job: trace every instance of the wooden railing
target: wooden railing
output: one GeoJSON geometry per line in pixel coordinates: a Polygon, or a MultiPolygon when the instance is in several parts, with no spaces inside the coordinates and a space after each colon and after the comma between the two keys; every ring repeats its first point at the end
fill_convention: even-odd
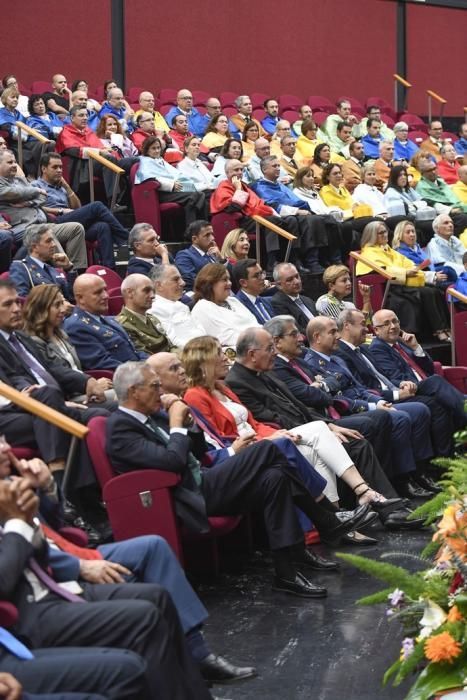
{"type": "MultiPolygon", "coordinates": [[[[41,155],[42,156],[46,145],[51,143],[51,140],[45,137],[36,130],[30,127],[23,122],[17,120],[16,124],[15,124],[18,130],[18,162],[19,166],[23,169],[23,144],[21,136],[23,131],[33,138],[40,142],[42,144],[41,155]]],[[[40,169],[40,164],[38,167],[38,178],[41,174],[40,169]]]]}
{"type": "Polygon", "coordinates": [[[431,122],[432,118],[432,99],[436,100],[440,104],[439,118],[441,119],[443,115],[444,107],[448,100],[446,100],[432,90],[426,90],[428,97],[428,121],[431,122]]]}
{"type": "Polygon", "coordinates": [[[279,226],[271,222],[267,219],[259,215],[255,215],[251,218],[256,222],[256,255],[258,264],[261,264],[260,259],[261,254],[260,250],[261,246],[260,235],[261,226],[262,226],[275,233],[288,241],[284,262],[288,261],[290,255],[292,243],[297,237],[287,231],[279,226]]]}
{"type": "MultiPolygon", "coordinates": [[[[356,251],[351,251],[350,255],[355,261],[360,262],[370,268],[374,272],[378,274],[387,281],[382,301],[381,308],[383,308],[388,295],[391,283],[396,278],[383,268],[379,266],[356,251]]],[[[356,303],[357,282],[356,267],[355,265],[352,281],[352,290],[354,303],[356,303]]]]}
{"type": "Polygon", "coordinates": [[[448,288],[447,292],[450,312],[451,336],[451,365],[456,366],[456,331],[455,316],[457,312],[455,307],[457,307],[452,297],[463,303],[467,306],[467,296],[453,288],[448,288]]]}
{"type": "Polygon", "coordinates": [[[407,109],[407,101],[408,95],[407,90],[413,85],[404,78],[395,72],[393,75],[394,81],[394,104],[396,112],[402,111],[407,109]],[[401,85],[405,88],[404,93],[403,100],[401,105],[399,105],[398,92],[398,85],[401,85]]]}
{"type": "Polygon", "coordinates": [[[94,183],[94,174],[93,161],[99,162],[103,166],[114,172],[115,176],[110,207],[111,211],[115,206],[117,197],[119,190],[119,184],[120,176],[125,173],[124,169],[110,161],[99,153],[89,149],[88,154],[89,181],[90,183],[90,201],[95,202],[94,183]]]}

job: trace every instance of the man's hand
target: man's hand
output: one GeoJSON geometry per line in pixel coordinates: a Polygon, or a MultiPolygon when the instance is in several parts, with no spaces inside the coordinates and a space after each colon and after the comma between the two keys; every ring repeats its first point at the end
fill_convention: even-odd
{"type": "Polygon", "coordinates": [[[299,435],[294,434],[290,432],[285,429],[281,429],[276,431],[265,439],[274,440],[284,438],[290,439],[294,444],[298,443],[301,439],[299,435]]]}
{"type": "Polygon", "coordinates": [[[409,333],[402,331],[401,334],[401,338],[404,343],[410,347],[410,348],[415,350],[418,346],[419,344],[415,334],[409,333]]]}
{"type": "Polygon", "coordinates": [[[180,397],[178,395],[171,393],[167,394],[161,394],[160,398],[161,400],[162,407],[165,411],[169,411],[169,410],[173,403],[180,401],[180,397]]]}
{"type": "Polygon", "coordinates": [[[84,560],[80,559],[80,577],[85,580],[91,583],[99,583],[112,584],[125,582],[124,576],[129,576],[132,572],[128,569],[120,564],[103,560],[84,560]]]}
{"type": "Polygon", "coordinates": [[[168,410],[170,426],[171,428],[180,427],[185,427],[186,423],[189,421],[190,417],[189,409],[188,405],[181,400],[177,398],[177,400],[173,402],[168,410]]]}
{"type": "Polygon", "coordinates": [[[364,437],[361,433],[356,430],[351,429],[336,425],[332,423],[328,425],[330,429],[342,443],[347,443],[351,439],[364,439],[364,437]]]}
{"type": "Polygon", "coordinates": [[[240,178],[236,175],[232,177],[231,182],[237,191],[242,189],[242,183],[240,178]]]}
{"type": "Polygon", "coordinates": [[[411,389],[407,388],[408,387],[402,388],[400,386],[399,391],[399,399],[401,400],[409,398],[411,398],[416,392],[411,389]]]}
{"type": "Polygon", "coordinates": [[[68,270],[72,268],[72,265],[68,257],[65,253],[54,253],[52,257],[52,261],[54,266],[63,268],[64,270],[68,270]]]}
{"type": "Polygon", "coordinates": [[[182,183],[178,180],[174,182],[174,186],[173,187],[174,191],[182,191],[183,189],[183,183],[182,183]]]}
{"type": "Polygon", "coordinates": [[[3,521],[13,518],[17,518],[31,524],[33,518],[37,513],[38,509],[39,499],[32,489],[29,480],[19,477],[11,477],[10,480],[0,482],[0,516],[3,521]]]}
{"type": "Polygon", "coordinates": [[[410,396],[415,394],[417,390],[417,386],[414,382],[407,380],[405,380],[400,383],[399,389],[400,387],[400,390],[406,390],[410,392],[410,396]]]}
{"type": "Polygon", "coordinates": [[[406,272],[406,276],[410,278],[411,277],[416,277],[419,271],[417,269],[413,268],[414,269],[408,269],[406,272]]]}
{"type": "Polygon", "coordinates": [[[6,700],[20,700],[22,693],[22,688],[21,684],[17,681],[15,677],[9,673],[4,672],[0,672],[0,697],[6,700]]]}
{"type": "Polygon", "coordinates": [[[371,286],[369,285],[363,284],[359,279],[358,284],[358,288],[364,302],[369,300],[371,295],[371,286]]]}
{"type": "Polygon", "coordinates": [[[213,257],[218,260],[222,259],[221,258],[221,254],[219,249],[217,245],[214,244],[208,249],[207,254],[212,257],[213,257]]]}
{"type": "Polygon", "coordinates": [[[9,456],[11,465],[13,466],[21,477],[27,478],[32,488],[47,488],[51,486],[53,481],[53,478],[49,469],[45,462],[38,458],[34,458],[29,460],[17,458],[11,450],[9,456]]]}
{"type": "Polygon", "coordinates": [[[95,402],[103,402],[105,399],[105,390],[102,384],[99,383],[98,380],[93,377],[90,377],[86,385],[86,394],[89,400],[95,402]]]}
{"type": "MultiPolygon", "coordinates": [[[[6,221],[1,221],[0,224],[0,229],[3,230],[9,229],[11,228],[11,224],[6,221]]],[[[3,675],[7,675],[9,674],[5,674],[3,675]]]]}
{"type": "Polygon", "coordinates": [[[383,400],[379,400],[376,405],[378,409],[387,410],[395,410],[393,407],[392,403],[383,400]]]}
{"type": "Polygon", "coordinates": [[[237,438],[231,445],[235,453],[237,453],[243,449],[256,442],[256,435],[257,434],[253,433],[248,435],[242,436],[237,438]]]}
{"type": "Polygon", "coordinates": [[[311,215],[310,212],[311,211],[299,209],[297,211],[297,215],[306,216],[311,215]]]}
{"type": "Polygon", "coordinates": [[[24,388],[21,391],[21,393],[28,395],[26,396],[31,396],[34,391],[34,390],[42,388],[40,387],[42,386],[38,384],[34,384],[24,388]]]}

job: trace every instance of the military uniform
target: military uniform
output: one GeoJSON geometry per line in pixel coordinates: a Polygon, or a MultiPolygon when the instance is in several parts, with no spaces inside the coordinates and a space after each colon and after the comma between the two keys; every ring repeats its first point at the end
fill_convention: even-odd
{"type": "Polygon", "coordinates": [[[144,317],[131,311],[127,307],[123,307],[121,311],[115,319],[126,331],[137,349],[152,354],[160,352],[171,352],[175,347],[167,337],[159,320],[154,316],[146,314],[144,317]]]}

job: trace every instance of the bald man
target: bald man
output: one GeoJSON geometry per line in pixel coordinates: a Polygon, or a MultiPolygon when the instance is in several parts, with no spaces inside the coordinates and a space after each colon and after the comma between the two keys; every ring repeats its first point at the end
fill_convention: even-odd
{"type": "Polygon", "coordinates": [[[161,383],[161,392],[164,394],[173,394],[177,396],[183,396],[188,387],[187,379],[185,370],[178,356],[168,352],[161,352],[148,358],[147,362],[154,371],[156,372],[161,383]]]}
{"type": "Polygon", "coordinates": [[[152,116],[155,130],[167,133],[169,130],[169,126],[161,113],[155,110],[155,99],[153,94],[148,91],[142,91],[139,96],[139,104],[140,108],[135,113],[134,118],[135,122],[139,116],[144,113],[148,113],[152,116]]]}
{"type": "Polygon", "coordinates": [[[155,289],[154,282],[145,275],[136,273],[127,276],[122,283],[121,291],[125,305],[115,319],[126,331],[138,350],[151,354],[157,353],[170,354],[164,352],[176,349],[167,337],[159,320],[155,316],[147,314],[152,305],[155,295],[155,289]]]}
{"type": "Polygon", "coordinates": [[[63,118],[68,115],[70,107],[71,90],[67,87],[67,80],[65,76],[61,74],[55,74],[52,78],[52,86],[53,90],[50,92],[46,92],[43,96],[47,109],[47,111],[51,111],[63,118]]]}
{"type": "Polygon", "coordinates": [[[199,111],[193,106],[193,97],[191,91],[187,89],[180,89],[177,94],[177,105],[171,108],[165,116],[166,122],[171,125],[175,116],[180,115],[186,115],[188,122],[188,127],[190,132],[197,136],[202,137],[204,134],[205,127],[203,118],[199,111]]]}
{"type": "Polygon", "coordinates": [[[108,293],[105,281],[100,276],[89,274],[83,274],[76,279],[73,288],[76,305],[74,312],[66,321],[65,329],[78,354],[83,369],[114,369],[122,363],[131,360],[145,359],[148,354],[137,349],[123,327],[108,315],[108,293]]]}

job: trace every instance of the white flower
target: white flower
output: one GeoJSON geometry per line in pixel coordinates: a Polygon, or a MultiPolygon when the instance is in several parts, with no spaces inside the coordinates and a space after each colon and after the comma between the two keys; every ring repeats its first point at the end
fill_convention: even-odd
{"type": "Polygon", "coordinates": [[[424,603],[424,614],[420,622],[422,628],[419,637],[423,639],[428,637],[445,621],[447,616],[443,609],[437,604],[430,600],[426,600],[424,603]]]}

